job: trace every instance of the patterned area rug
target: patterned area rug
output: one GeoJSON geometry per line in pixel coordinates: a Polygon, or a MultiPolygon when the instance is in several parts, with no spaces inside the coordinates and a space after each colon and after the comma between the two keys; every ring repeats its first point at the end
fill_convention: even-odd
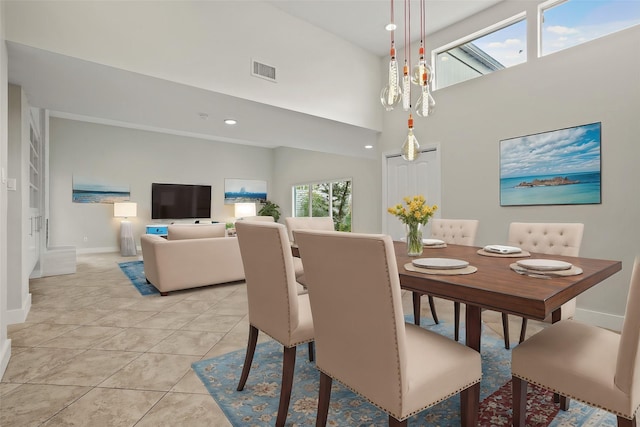
{"type": "Polygon", "coordinates": [[[155,294],[159,294],[159,291],[152,285],[147,282],[144,272],[143,261],[131,261],[129,262],[125,262],[119,263],[119,266],[123,272],[140,293],[141,295],[145,296],[155,294]]]}
{"type": "MultiPolygon", "coordinates": [[[[275,422],[279,397],[282,363],[282,347],[272,340],[258,345],[245,390],[239,393],[236,389],[245,355],[244,349],[214,358],[193,363],[192,367],[223,411],[233,426],[271,426],[275,422]]],[[[483,378],[481,385],[480,426],[511,426],[510,351],[504,349],[502,340],[483,332],[482,343],[483,378]]],[[[616,419],[611,415],[572,401],[570,411],[558,414],[558,406],[552,403],[552,393],[536,388],[529,391],[527,426],[616,426],[616,419]]],[[[288,426],[315,426],[319,375],[314,363],[308,361],[307,346],[298,346],[294,382],[287,421],[288,426]]],[[[387,426],[388,415],[334,381],[332,391],[328,426],[387,426]]],[[[409,418],[410,427],[443,426],[459,426],[459,395],[409,418]]],[[[453,327],[449,324],[423,326],[424,327],[449,337],[453,337],[453,327]]],[[[464,337],[464,328],[460,334],[464,337]]]]}

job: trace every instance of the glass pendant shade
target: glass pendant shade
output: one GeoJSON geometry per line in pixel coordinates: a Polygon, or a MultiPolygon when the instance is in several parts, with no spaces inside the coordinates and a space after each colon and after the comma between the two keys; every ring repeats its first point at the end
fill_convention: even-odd
{"type": "Polygon", "coordinates": [[[410,78],[408,72],[408,65],[406,59],[403,70],[402,87],[402,102],[404,111],[409,111],[411,107],[411,101],[410,78]]]}
{"type": "Polygon", "coordinates": [[[421,95],[416,104],[416,114],[421,117],[427,117],[432,114],[435,106],[435,101],[430,92],[427,85],[422,87],[421,95]]]}
{"type": "Polygon", "coordinates": [[[408,123],[408,133],[404,143],[401,149],[401,154],[403,158],[408,161],[413,161],[417,159],[420,154],[419,150],[420,146],[413,132],[413,119],[410,113],[408,123]]]}
{"type": "Polygon", "coordinates": [[[390,52],[389,74],[388,85],[382,89],[380,97],[382,105],[387,111],[391,111],[400,100],[401,96],[399,81],[398,64],[395,55],[395,50],[393,42],[390,52]]]}

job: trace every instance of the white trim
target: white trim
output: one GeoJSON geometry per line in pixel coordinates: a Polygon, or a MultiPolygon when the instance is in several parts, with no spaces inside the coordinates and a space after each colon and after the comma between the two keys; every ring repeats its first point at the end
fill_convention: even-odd
{"type": "Polygon", "coordinates": [[[31,307],[31,295],[29,292],[26,297],[22,308],[18,309],[7,310],[6,315],[7,325],[23,323],[25,322],[31,307]]]}
{"type": "Polygon", "coordinates": [[[621,331],[624,319],[624,316],[616,315],[584,309],[577,308],[574,319],[581,322],[592,325],[619,332],[621,331]]]}
{"type": "Polygon", "coordinates": [[[11,339],[6,339],[0,349],[0,378],[2,378],[5,372],[8,365],[11,354],[11,339]]]}
{"type": "Polygon", "coordinates": [[[120,252],[120,248],[118,247],[96,247],[92,248],[77,248],[77,254],[82,254],[101,253],[120,252]]]}

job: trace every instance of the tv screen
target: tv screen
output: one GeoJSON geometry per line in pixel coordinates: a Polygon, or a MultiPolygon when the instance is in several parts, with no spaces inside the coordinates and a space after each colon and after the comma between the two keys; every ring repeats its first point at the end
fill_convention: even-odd
{"type": "Polygon", "coordinates": [[[151,215],[152,219],[176,219],[199,218],[211,218],[211,185],[205,185],[172,184],[158,183],[152,183],[152,210],[151,215]]]}

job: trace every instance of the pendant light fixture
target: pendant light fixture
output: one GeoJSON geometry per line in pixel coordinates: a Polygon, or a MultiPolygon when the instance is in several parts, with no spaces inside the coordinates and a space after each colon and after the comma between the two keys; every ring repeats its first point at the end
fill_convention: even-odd
{"type": "Polygon", "coordinates": [[[380,99],[383,106],[387,111],[391,111],[401,98],[399,84],[398,65],[396,57],[395,42],[394,38],[396,25],[394,19],[394,1],[391,0],[391,22],[386,27],[390,32],[391,43],[390,52],[390,60],[388,70],[388,83],[381,91],[380,99]]]}
{"type": "Polygon", "coordinates": [[[398,102],[402,99],[402,109],[409,112],[407,137],[401,149],[402,157],[408,161],[415,161],[420,156],[419,144],[413,132],[413,124],[411,90],[411,82],[419,87],[418,98],[415,104],[415,114],[420,117],[427,117],[433,113],[435,101],[429,90],[434,77],[432,67],[425,61],[425,26],[426,19],[425,0],[420,0],[420,45],[418,53],[418,60],[409,73],[411,61],[410,51],[411,47],[411,0],[404,0],[404,64],[401,82],[399,80],[398,63],[396,55],[394,35],[396,27],[394,19],[394,0],[390,0],[391,8],[391,24],[386,27],[392,26],[391,35],[391,42],[388,85],[383,88],[381,95],[381,102],[387,111],[391,111],[398,102]]]}

